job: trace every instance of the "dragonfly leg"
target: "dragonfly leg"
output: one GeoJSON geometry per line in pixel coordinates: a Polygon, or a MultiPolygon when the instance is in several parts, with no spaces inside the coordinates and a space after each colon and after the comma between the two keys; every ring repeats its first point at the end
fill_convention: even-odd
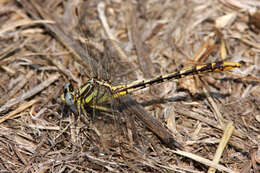
{"type": "Polygon", "coordinates": [[[80,99],[78,99],[77,104],[77,108],[78,114],[76,115],[76,119],[79,120],[81,115],[81,109],[82,111],[81,107],[82,105],[80,99]]]}

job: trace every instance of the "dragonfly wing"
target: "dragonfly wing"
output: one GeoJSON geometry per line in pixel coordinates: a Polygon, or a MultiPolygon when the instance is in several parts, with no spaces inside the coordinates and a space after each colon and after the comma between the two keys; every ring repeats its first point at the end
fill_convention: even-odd
{"type": "Polygon", "coordinates": [[[129,52],[124,51],[122,47],[123,43],[120,43],[116,41],[108,39],[104,41],[104,56],[102,64],[106,64],[105,65],[104,67],[109,75],[107,78],[108,79],[114,84],[125,83],[125,81],[130,82],[128,81],[136,80],[136,73],[135,75],[136,67],[130,62],[134,60],[130,56],[129,52]]]}
{"type": "Polygon", "coordinates": [[[145,110],[135,99],[131,98],[131,96],[127,95],[122,98],[121,99],[121,108],[123,112],[127,112],[128,115],[131,114],[133,115],[143,123],[146,127],[160,138],[162,142],[170,148],[172,149],[176,149],[177,148],[181,149],[183,148],[181,144],[176,141],[167,129],[163,126],[161,122],[156,119],[145,110]]]}

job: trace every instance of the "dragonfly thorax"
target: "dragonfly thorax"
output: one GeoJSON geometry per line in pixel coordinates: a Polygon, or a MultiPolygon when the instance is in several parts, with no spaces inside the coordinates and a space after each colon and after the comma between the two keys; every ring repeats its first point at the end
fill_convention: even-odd
{"type": "MultiPolygon", "coordinates": [[[[78,113],[82,111],[79,111],[89,107],[94,108],[92,107],[97,107],[101,108],[101,104],[110,102],[112,96],[113,90],[111,85],[107,82],[102,80],[98,80],[94,78],[93,78],[89,80],[88,80],[84,86],[77,90],[74,90],[72,85],[71,83],[67,83],[64,87],[64,92],[61,97],[61,99],[65,105],[69,107],[73,110],[77,110],[78,113]]],[[[106,108],[102,108],[103,111],[106,108]]],[[[75,112],[77,111],[72,111],[75,112]]]]}

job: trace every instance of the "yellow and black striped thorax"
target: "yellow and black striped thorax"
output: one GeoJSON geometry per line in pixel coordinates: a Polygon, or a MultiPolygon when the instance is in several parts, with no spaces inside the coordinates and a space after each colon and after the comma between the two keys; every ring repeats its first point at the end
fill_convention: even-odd
{"type": "Polygon", "coordinates": [[[96,104],[99,104],[109,100],[110,97],[112,97],[111,89],[111,85],[106,82],[97,80],[93,78],[88,81],[87,82],[83,87],[77,90],[73,90],[73,87],[71,83],[67,83],[64,87],[64,92],[61,96],[62,101],[67,105],[69,106],[74,105],[79,103],[87,106],[88,105],[91,107],[96,104]]]}

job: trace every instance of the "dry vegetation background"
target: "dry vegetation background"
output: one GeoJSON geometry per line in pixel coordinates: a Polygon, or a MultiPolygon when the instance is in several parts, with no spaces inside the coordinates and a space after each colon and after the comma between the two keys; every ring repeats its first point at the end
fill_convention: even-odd
{"type": "Polygon", "coordinates": [[[226,0],[144,0],[140,1],[128,0],[115,0],[105,1],[89,0],[85,1],[37,0],[0,0],[0,153],[0,172],[201,172],[260,172],[260,43],[260,1],[226,0]],[[223,60],[240,62],[242,67],[229,72],[209,74],[198,77],[187,77],[176,82],[168,82],[131,94],[143,107],[139,105],[144,112],[141,116],[151,115],[163,124],[164,129],[182,145],[182,149],[169,148],[169,144],[149,130],[142,121],[129,111],[120,116],[128,115],[121,121],[126,134],[119,134],[111,122],[102,117],[88,125],[86,116],[82,122],[72,123],[74,119],[63,115],[60,96],[64,85],[71,80],[75,87],[80,87],[87,81],[90,69],[87,60],[76,56],[81,51],[84,55],[86,47],[97,63],[102,61],[102,57],[110,57],[103,66],[110,66],[109,62],[120,62],[116,65],[108,69],[113,80],[125,82],[135,79],[141,80],[155,75],[169,73],[187,66],[223,60]],[[106,40],[117,40],[112,43],[106,40]]]}

